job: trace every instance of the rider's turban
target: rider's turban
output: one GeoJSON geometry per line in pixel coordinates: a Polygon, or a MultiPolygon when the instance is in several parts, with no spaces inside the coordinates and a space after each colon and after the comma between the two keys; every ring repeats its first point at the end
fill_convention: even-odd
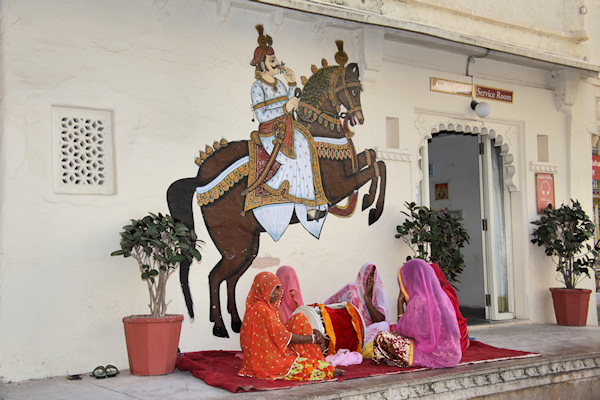
{"type": "Polygon", "coordinates": [[[257,41],[259,46],[255,49],[254,53],[254,57],[250,63],[251,66],[257,66],[265,59],[267,55],[274,55],[274,50],[272,47],[272,38],[268,35],[265,36],[263,33],[263,26],[259,24],[256,26],[259,36],[257,41]]]}

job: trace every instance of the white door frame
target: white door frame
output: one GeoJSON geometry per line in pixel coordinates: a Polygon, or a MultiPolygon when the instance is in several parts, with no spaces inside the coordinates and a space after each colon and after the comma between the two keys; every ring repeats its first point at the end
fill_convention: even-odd
{"type": "Polygon", "coordinates": [[[493,215],[493,210],[497,209],[495,202],[499,200],[494,194],[493,170],[492,159],[495,155],[495,149],[491,149],[491,137],[479,135],[480,150],[479,160],[480,166],[480,197],[481,201],[482,223],[486,225],[482,232],[483,239],[484,279],[484,285],[486,296],[485,306],[487,319],[496,320],[514,319],[514,288],[512,284],[512,258],[510,242],[510,223],[506,217],[510,212],[510,202],[505,200],[509,199],[507,187],[502,187],[502,223],[505,228],[503,232],[506,269],[507,311],[499,311],[499,299],[498,286],[499,282],[496,251],[501,251],[496,248],[494,235],[497,231],[496,226],[498,221],[493,215]]]}
{"type": "MultiPolygon", "coordinates": [[[[427,143],[433,134],[443,131],[475,134],[486,138],[488,144],[492,138],[502,157],[504,186],[503,190],[505,211],[504,215],[506,230],[506,249],[507,253],[509,296],[508,305],[509,313],[498,313],[497,300],[494,292],[490,293],[492,286],[490,280],[495,281],[495,277],[486,271],[485,284],[486,293],[490,294],[490,306],[486,308],[490,319],[528,318],[527,295],[524,288],[528,287],[528,277],[526,266],[514,272],[513,265],[524,265],[525,241],[528,237],[527,225],[522,224],[525,207],[523,196],[520,190],[521,182],[524,181],[523,156],[520,144],[522,132],[524,131],[523,122],[491,119],[475,120],[448,113],[423,109],[415,109],[415,125],[418,131],[420,141],[418,145],[417,159],[413,171],[415,181],[422,188],[429,188],[429,176],[427,168],[429,164],[427,143]]],[[[428,190],[420,190],[421,204],[430,206],[428,190]]],[[[486,266],[490,263],[486,253],[486,266]]],[[[486,246],[491,246],[485,237],[486,246]]],[[[490,198],[488,193],[485,197],[490,198]]]]}

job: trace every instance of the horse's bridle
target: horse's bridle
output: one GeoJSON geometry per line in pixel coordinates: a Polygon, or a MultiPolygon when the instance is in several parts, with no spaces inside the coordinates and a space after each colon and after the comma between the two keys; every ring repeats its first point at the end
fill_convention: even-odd
{"type": "MultiPolygon", "coordinates": [[[[338,92],[343,91],[349,104],[346,114],[352,114],[358,111],[362,111],[362,105],[354,106],[353,101],[348,89],[352,87],[358,87],[360,91],[361,84],[359,81],[347,83],[345,75],[346,75],[346,70],[344,67],[340,67],[337,71],[332,74],[330,82],[330,87],[329,92],[333,94],[330,98],[333,106],[337,109],[339,104],[337,98],[338,92]],[[341,84],[338,86],[333,86],[340,80],[341,80],[341,84]]],[[[338,118],[342,118],[342,114],[338,114],[338,118]]]]}
{"type": "Polygon", "coordinates": [[[331,75],[329,79],[329,86],[326,92],[326,96],[337,113],[333,113],[321,110],[314,106],[301,101],[298,109],[305,109],[306,113],[299,112],[300,119],[309,122],[317,122],[332,130],[336,130],[342,133],[342,123],[344,133],[348,136],[354,134],[347,128],[347,116],[358,111],[362,111],[361,105],[355,106],[349,92],[349,88],[356,87],[360,88],[360,82],[347,82],[345,76],[346,72],[345,67],[339,66],[331,75]],[[341,91],[343,91],[348,102],[347,112],[343,113],[339,113],[341,104],[336,95],[341,91]],[[311,112],[312,114],[309,118],[306,112],[311,112]],[[340,121],[344,118],[344,122],[340,121]],[[305,116],[300,116],[302,114],[305,116]]]}

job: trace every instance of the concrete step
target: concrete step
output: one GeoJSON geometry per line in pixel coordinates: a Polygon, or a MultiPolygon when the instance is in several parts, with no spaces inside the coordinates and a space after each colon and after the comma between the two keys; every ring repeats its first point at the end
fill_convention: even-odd
{"type": "Polygon", "coordinates": [[[176,371],[168,375],[148,377],[132,376],[128,370],[122,370],[117,378],[97,380],[86,375],[79,381],[67,381],[65,377],[6,384],[0,384],[0,399],[7,400],[40,399],[51,400],[66,399],[123,400],[142,399],[146,400],[229,399],[243,400],[320,399],[435,399],[439,400],[468,399],[487,400],[491,399],[576,400],[595,400],[600,398],[600,326],[566,327],[554,325],[533,325],[517,321],[503,324],[488,324],[469,328],[470,335],[482,342],[493,346],[540,353],[540,357],[490,362],[461,366],[453,368],[422,371],[335,382],[325,382],[295,387],[291,389],[233,394],[222,389],[209,386],[187,372],[176,371]]]}
{"type": "Polygon", "coordinates": [[[390,376],[369,378],[361,386],[333,393],[325,394],[326,389],[322,388],[323,393],[304,394],[306,399],[419,399],[442,400],[485,399],[578,399],[597,399],[600,392],[600,352],[584,356],[548,358],[541,357],[518,360],[497,362],[460,367],[449,370],[428,371],[390,376]]]}

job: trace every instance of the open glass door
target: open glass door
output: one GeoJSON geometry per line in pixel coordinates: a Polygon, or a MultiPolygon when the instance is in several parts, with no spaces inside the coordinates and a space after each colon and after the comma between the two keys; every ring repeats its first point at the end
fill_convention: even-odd
{"type": "Polygon", "coordinates": [[[485,270],[486,318],[494,320],[514,319],[514,300],[513,296],[511,254],[508,224],[510,212],[510,203],[507,191],[504,186],[502,157],[500,152],[500,148],[495,146],[495,141],[484,135],[480,135],[480,154],[482,199],[483,209],[482,226],[485,245],[485,270]]]}

